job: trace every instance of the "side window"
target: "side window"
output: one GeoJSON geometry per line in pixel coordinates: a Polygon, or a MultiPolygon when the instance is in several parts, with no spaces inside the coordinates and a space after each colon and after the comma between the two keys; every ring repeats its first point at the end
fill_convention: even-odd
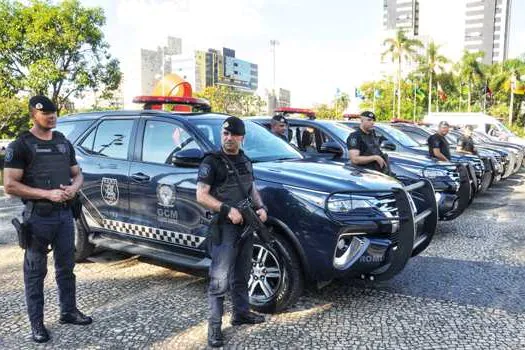
{"type": "Polygon", "coordinates": [[[96,129],[93,129],[80,145],[80,148],[87,152],[88,153],[92,154],[93,152],[93,145],[96,132],[96,129]]]}
{"type": "Polygon", "coordinates": [[[133,124],[133,120],[107,120],[101,122],[98,126],[95,133],[92,132],[84,141],[81,145],[82,148],[93,154],[118,159],[127,159],[130,140],[133,124]],[[91,149],[89,146],[93,134],[94,136],[91,149]]]}
{"type": "Polygon", "coordinates": [[[405,130],[401,130],[404,132],[414,139],[417,142],[421,144],[426,144],[427,142],[427,137],[416,132],[409,131],[405,130]]]}
{"type": "Polygon", "coordinates": [[[172,157],[178,152],[189,149],[200,148],[191,135],[184,129],[178,125],[166,122],[158,121],[148,121],[145,127],[142,154],[142,161],[163,164],[172,164],[172,157]]]}
{"type": "Polygon", "coordinates": [[[292,132],[290,143],[294,145],[299,149],[304,152],[317,152],[317,142],[315,134],[315,129],[310,127],[295,125],[290,125],[290,129],[292,132]]]}

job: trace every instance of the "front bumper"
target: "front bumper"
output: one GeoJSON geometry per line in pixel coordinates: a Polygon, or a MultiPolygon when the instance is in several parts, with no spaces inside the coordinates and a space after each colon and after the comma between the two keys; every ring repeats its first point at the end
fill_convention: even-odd
{"type": "MultiPolygon", "coordinates": [[[[334,245],[333,266],[335,275],[353,276],[361,275],[371,279],[382,280],[390,279],[401,271],[411,257],[419,254],[429,245],[436,230],[438,217],[438,212],[434,189],[430,181],[422,180],[401,189],[395,189],[393,193],[398,211],[395,216],[379,218],[362,217],[360,218],[352,217],[339,233],[334,245]],[[363,232],[363,226],[355,225],[355,221],[372,224],[368,232],[377,232],[376,234],[363,232]],[[387,228],[396,228],[389,234],[378,232],[380,227],[387,228]]],[[[342,217],[330,214],[331,218],[336,221],[341,221],[342,217]]],[[[360,195],[368,191],[360,191],[360,195]]]]}

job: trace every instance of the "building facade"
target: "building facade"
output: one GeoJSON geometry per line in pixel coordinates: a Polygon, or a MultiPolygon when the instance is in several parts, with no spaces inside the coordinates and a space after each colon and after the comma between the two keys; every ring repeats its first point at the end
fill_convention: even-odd
{"type": "Polygon", "coordinates": [[[383,5],[383,26],[386,31],[396,31],[400,29],[404,30],[410,36],[417,36],[419,33],[419,0],[384,0],[383,5]]]}

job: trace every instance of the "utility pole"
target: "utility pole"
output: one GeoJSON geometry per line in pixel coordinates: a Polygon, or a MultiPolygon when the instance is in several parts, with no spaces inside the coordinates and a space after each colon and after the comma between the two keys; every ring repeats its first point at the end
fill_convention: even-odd
{"type": "Polygon", "coordinates": [[[272,47],[273,57],[273,93],[275,96],[276,90],[276,46],[280,44],[278,40],[270,40],[270,46],[272,47]]]}

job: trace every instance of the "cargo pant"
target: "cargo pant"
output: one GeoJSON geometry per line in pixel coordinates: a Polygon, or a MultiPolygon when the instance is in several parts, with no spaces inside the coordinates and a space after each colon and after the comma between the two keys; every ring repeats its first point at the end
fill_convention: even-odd
{"type": "Polygon", "coordinates": [[[53,253],[55,266],[55,277],[58,288],[58,293],[61,313],[73,312],[76,308],[76,293],[74,269],[74,226],[71,208],[58,208],[52,210],[48,216],[41,216],[33,212],[28,221],[28,227],[30,234],[29,245],[25,252],[23,269],[24,273],[25,294],[29,320],[33,324],[43,321],[44,296],[43,289],[44,280],[47,273],[47,263],[48,245],[51,245],[53,253]]]}
{"type": "Polygon", "coordinates": [[[221,226],[222,238],[220,245],[212,244],[211,253],[211,257],[212,261],[209,272],[210,278],[210,283],[208,291],[209,307],[209,323],[214,326],[221,325],[223,310],[224,298],[229,288],[231,294],[233,311],[234,314],[246,314],[249,310],[248,282],[252,266],[253,242],[253,235],[249,235],[240,242],[237,242],[243,228],[242,226],[226,223],[221,226]]]}

